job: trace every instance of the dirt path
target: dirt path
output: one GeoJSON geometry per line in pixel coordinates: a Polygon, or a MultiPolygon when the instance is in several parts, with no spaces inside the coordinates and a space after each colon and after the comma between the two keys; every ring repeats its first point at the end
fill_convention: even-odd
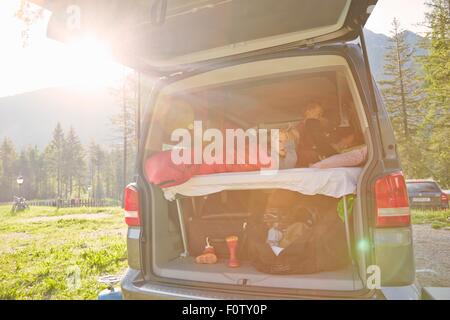
{"type": "Polygon", "coordinates": [[[55,221],[59,220],[76,219],[86,219],[90,220],[107,218],[113,216],[109,213],[94,213],[90,214],[71,214],[55,216],[43,216],[17,220],[18,223],[27,223],[40,222],[55,221]]]}
{"type": "Polygon", "coordinates": [[[430,225],[413,225],[413,231],[415,255],[417,276],[420,283],[423,286],[450,287],[450,231],[442,229],[432,229],[430,225]]]}

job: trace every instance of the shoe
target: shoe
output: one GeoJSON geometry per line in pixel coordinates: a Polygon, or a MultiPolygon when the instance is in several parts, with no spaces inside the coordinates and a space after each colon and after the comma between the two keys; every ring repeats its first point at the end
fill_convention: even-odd
{"type": "Polygon", "coordinates": [[[213,264],[217,263],[217,256],[213,253],[204,253],[196,257],[195,261],[199,264],[213,264]]]}
{"type": "Polygon", "coordinates": [[[215,264],[217,261],[218,260],[216,255],[214,247],[210,245],[209,240],[210,239],[206,238],[206,242],[207,244],[202,254],[196,257],[195,261],[199,264],[215,264]]]}

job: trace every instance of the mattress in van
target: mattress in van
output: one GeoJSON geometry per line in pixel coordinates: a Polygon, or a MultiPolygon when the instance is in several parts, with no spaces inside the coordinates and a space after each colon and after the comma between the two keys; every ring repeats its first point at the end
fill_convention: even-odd
{"type": "Polygon", "coordinates": [[[184,183],[179,185],[163,189],[166,200],[174,200],[177,195],[186,196],[203,196],[227,190],[245,190],[268,189],[285,189],[299,192],[306,195],[324,195],[339,198],[356,192],[358,178],[362,170],[360,167],[352,167],[348,168],[331,168],[327,169],[305,168],[299,168],[271,171],[267,170],[244,172],[240,172],[222,173],[196,176],[184,183]]]}

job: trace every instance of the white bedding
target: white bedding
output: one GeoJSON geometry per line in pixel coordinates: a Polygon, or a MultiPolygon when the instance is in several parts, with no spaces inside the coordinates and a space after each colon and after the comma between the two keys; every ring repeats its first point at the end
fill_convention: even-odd
{"type": "Polygon", "coordinates": [[[357,181],[362,169],[358,167],[350,168],[334,168],[328,169],[300,168],[280,170],[275,173],[270,173],[261,171],[222,173],[216,174],[196,176],[183,184],[163,189],[166,200],[174,200],[177,194],[185,196],[202,196],[226,190],[275,189],[285,189],[299,192],[306,195],[314,195],[319,194],[337,198],[356,192],[357,181]]]}

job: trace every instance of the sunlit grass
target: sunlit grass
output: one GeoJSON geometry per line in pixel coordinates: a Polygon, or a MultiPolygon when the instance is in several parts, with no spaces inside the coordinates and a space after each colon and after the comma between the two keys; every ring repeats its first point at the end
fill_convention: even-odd
{"type": "Polygon", "coordinates": [[[412,210],[412,220],[413,224],[431,224],[432,228],[438,229],[448,227],[450,227],[450,209],[445,210],[412,210]]]}
{"type": "Polygon", "coordinates": [[[65,208],[60,208],[45,206],[31,206],[29,210],[22,211],[15,213],[11,213],[11,205],[2,205],[0,208],[0,218],[4,219],[17,218],[22,218],[42,216],[55,216],[73,214],[82,214],[103,213],[107,213],[120,214],[122,211],[120,207],[87,207],[65,208]]]}
{"type": "Polygon", "coordinates": [[[95,299],[99,292],[106,287],[96,281],[100,275],[115,274],[122,274],[126,267],[126,251],[125,226],[120,208],[75,208],[59,209],[44,207],[34,207],[30,210],[14,214],[9,213],[9,207],[0,206],[0,299],[95,299]],[[36,220],[32,222],[26,222],[26,218],[31,217],[64,216],[70,214],[86,214],[89,213],[104,213],[108,215],[99,219],[68,219],[36,220]]]}

